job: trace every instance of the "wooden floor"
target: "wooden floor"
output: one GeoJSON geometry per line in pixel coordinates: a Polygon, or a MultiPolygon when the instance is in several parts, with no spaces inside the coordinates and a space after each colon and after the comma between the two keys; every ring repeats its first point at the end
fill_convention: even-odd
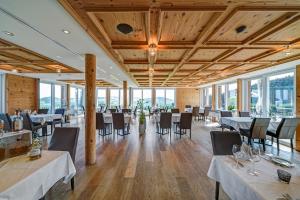
{"type": "MultiPolygon", "coordinates": [[[[207,173],[212,155],[212,151],[209,132],[211,129],[215,129],[212,123],[208,122],[193,122],[192,139],[185,135],[181,140],[177,135],[171,134],[171,140],[169,134],[161,137],[155,133],[154,125],[152,120],[147,120],[147,133],[143,136],[138,136],[138,129],[135,119],[131,127],[131,134],[125,138],[118,136],[110,136],[102,137],[97,135],[97,163],[92,166],[85,166],[84,151],[84,122],[81,117],[77,120],[73,120],[69,126],[79,126],[81,130],[78,145],[75,165],[77,170],[75,178],[75,192],[71,191],[70,184],[65,184],[60,181],[46,194],[46,199],[82,199],[86,200],[93,199],[117,200],[121,199],[136,200],[185,199],[183,200],[202,199],[214,199],[214,191],[215,183],[207,177],[207,173]]],[[[291,154],[289,147],[279,152],[286,157],[299,157],[298,153],[291,154]]],[[[222,190],[220,193],[220,199],[229,199],[222,190]]],[[[276,153],[276,148],[268,147],[266,151],[276,153]]]]}

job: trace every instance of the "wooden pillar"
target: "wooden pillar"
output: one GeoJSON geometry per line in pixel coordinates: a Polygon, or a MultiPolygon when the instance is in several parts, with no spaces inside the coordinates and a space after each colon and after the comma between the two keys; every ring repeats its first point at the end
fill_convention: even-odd
{"type": "Polygon", "coordinates": [[[85,124],[85,154],[86,164],[89,165],[95,164],[96,160],[96,108],[95,104],[96,100],[95,101],[96,85],[96,59],[95,55],[90,54],[86,54],[85,57],[85,70],[86,92],[86,99],[86,107],[85,105],[86,110],[85,119],[86,117],[85,124]]]}
{"type": "Polygon", "coordinates": [[[110,108],[110,88],[107,88],[106,93],[106,102],[107,108],[110,108]]]}
{"type": "Polygon", "coordinates": [[[156,104],[156,92],[155,88],[152,88],[152,106],[154,107],[156,104]]]}
{"type": "Polygon", "coordinates": [[[216,110],[216,86],[214,83],[212,86],[212,104],[211,107],[212,105],[212,110],[216,110]]]}
{"type": "Polygon", "coordinates": [[[127,96],[127,92],[128,88],[127,89],[128,85],[127,87],[127,81],[123,81],[123,106],[124,108],[128,108],[127,96]]]}
{"type": "Polygon", "coordinates": [[[243,92],[242,79],[237,79],[237,111],[241,111],[243,110],[242,105],[243,96],[243,92]]]}
{"type": "MultiPolygon", "coordinates": [[[[296,85],[295,91],[296,99],[295,112],[297,117],[300,117],[300,65],[296,66],[296,72],[295,74],[296,78],[296,82],[295,87],[296,85]]],[[[296,144],[296,150],[299,151],[300,151],[300,125],[299,125],[296,130],[296,138],[295,136],[296,144]]]]}

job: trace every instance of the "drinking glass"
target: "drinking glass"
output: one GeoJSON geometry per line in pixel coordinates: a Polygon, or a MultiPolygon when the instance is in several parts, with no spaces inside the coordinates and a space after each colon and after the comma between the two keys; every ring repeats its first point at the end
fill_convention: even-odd
{"type": "Polygon", "coordinates": [[[241,151],[241,146],[236,144],[234,146],[233,144],[232,151],[232,152],[236,161],[236,168],[238,168],[238,163],[239,155],[241,151]]]}
{"type": "Polygon", "coordinates": [[[248,171],[248,175],[249,174],[253,176],[255,176],[259,175],[259,171],[257,169],[256,171],[255,163],[260,161],[261,159],[260,155],[261,157],[260,148],[258,147],[253,147],[252,149],[251,147],[250,155],[250,159],[251,165],[248,171]]]}

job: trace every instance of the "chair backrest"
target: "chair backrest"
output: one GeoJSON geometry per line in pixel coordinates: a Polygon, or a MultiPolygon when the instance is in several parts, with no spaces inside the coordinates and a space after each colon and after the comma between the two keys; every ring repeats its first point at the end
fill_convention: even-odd
{"type": "Polygon", "coordinates": [[[124,129],[125,127],[124,118],[124,114],[122,113],[112,113],[113,123],[113,128],[116,129],[124,129]]]}
{"type": "Polygon", "coordinates": [[[21,115],[23,119],[23,129],[29,130],[33,131],[33,124],[29,114],[27,113],[22,113],[21,115]]]}
{"type": "Polygon", "coordinates": [[[232,117],[233,116],[231,111],[220,111],[220,116],[223,117],[232,117]]]}
{"type": "Polygon", "coordinates": [[[55,114],[62,114],[60,115],[64,116],[65,110],[64,108],[58,108],[60,109],[55,109],[55,114]]]}
{"type": "Polygon", "coordinates": [[[279,138],[282,139],[292,139],[294,136],[296,129],[299,124],[299,119],[297,118],[283,118],[279,125],[277,129],[276,134],[278,133],[279,138]]]}
{"type": "Polygon", "coordinates": [[[210,111],[211,111],[211,108],[213,107],[209,106],[205,106],[204,111],[204,116],[208,116],[210,111]]]}
{"type": "Polygon", "coordinates": [[[0,113],[0,120],[3,120],[4,122],[4,131],[11,131],[12,129],[12,122],[10,116],[6,113],[0,113]]]}
{"type": "Polygon", "coordinates": [[[192,113],[188,113],[184,112],[186,113],[181,113],[179,127],[181,129],[191,129],[192,123],[192,113]]]}
{"type": "Polygon", "coordinates": [[[48,114],[49,109],[45,108],[41,109],[38,109],[37,113],[40,114],[48,114]]]}
{"type": "Polygon", "coordinates": [[[241,138],[238,132],[234,131],[212,131],[210,132],[212,145],[214,155],[232,155],[232,149],[233,145],[241,145],[242,143],[241,138]]]}
{"type": "Polygon", "coordinates": [[[198,116],[199,114],[199,112],[200,108],[198,107],[193,107],[192,110],[192,116],[198,116]]]}
{"type": "Polygon", "coordinates": [[[106,113],[108,106],[106,104],[104,111],[102,112],[106,113]]]}
{"type": "Polygon", "coordinates": [[[117,110],[115,109],[110,109],[108,110],[112,113],[116,113],[117,110]]]}
{"type": "Polygon", "coordinates": [[[165,112],[166,112],[165,109],[159,109],[160,113],[165,112]]]}
{"type": "Polygon", "coordinates": [[[191,105],[185,105],[185,108],[191,108],[191,105]]]}
{"type": "Polygon", "coordinates": [[[131,109],[122,109],[122,113],[131,113],[131,109]]]}
{"type": "Polygon", "coordinates": [[[265,139],[266,137],[266,132],[269,125],[270,119],[271,118],[254,118],[251,125],[250,130],[250,137],[254,139],[265,139]]]}
{"type": "Polygon", "coordinates": [[[171,108],[171,113],[179,113],[179,109],[177,108],[173,108],[172,110],[171,108]]]}
{"type": "Polygon", "coordinates": [[[96,129],[99,130],[106,128],[105,127],[103,113],[99,112],[97,112],[96,115],[96,129]]]}
{"type": "Polygon", "coordinates": [[[161,113],[160,114],[160,128],[171,128],[172,124],[172,113],[168,112],[163,112],[161,113]]]}
{"type": "Polygon", "coordinates": [[[239,117],[250,117],[250,112],[246,111],[239,111],[239,117]]]}
{"type": "Polygon", "coordinates": [[[75,162],[75,158],[77,145],[79,134],[80,127],[56,127],[54,131],[49,145],[48,150],[64,151],[68,151],[73,161],[74,162],[75,162]]]}

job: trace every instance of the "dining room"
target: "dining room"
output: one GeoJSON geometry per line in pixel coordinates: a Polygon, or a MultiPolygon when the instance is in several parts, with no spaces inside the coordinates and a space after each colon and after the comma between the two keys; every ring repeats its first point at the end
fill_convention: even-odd
{"type": "Polygon", "coordinates": [[[0,199],[16,200],[113,199],[161,199],[280,200],[300,200],[300,53],[300,3],[296,0],[187,1],[181,0],[172,1],[72,0],[0,0],[0,199]]]}

